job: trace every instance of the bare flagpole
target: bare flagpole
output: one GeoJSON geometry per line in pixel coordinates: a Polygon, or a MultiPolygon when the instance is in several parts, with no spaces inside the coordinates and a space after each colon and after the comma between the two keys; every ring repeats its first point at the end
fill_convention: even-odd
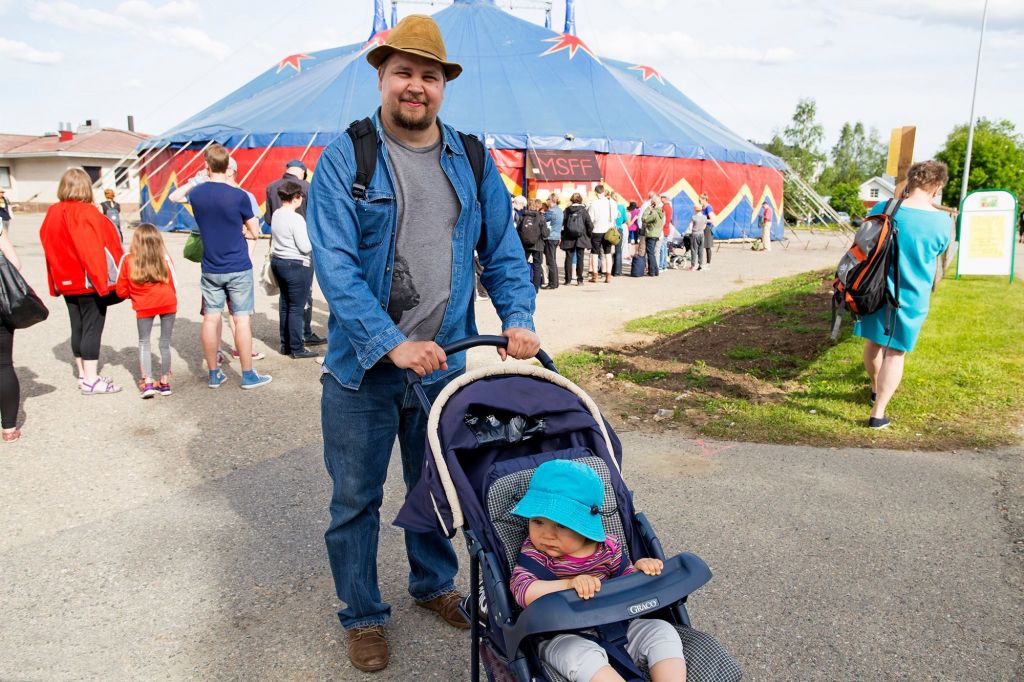
{"type": "Polygon", "coordinates": [[[983,10],[981,30],[976,65],[967,142],[964,168],[962,180],[960,202],[957,208],[962,205],[968,190],[968,183],[974,133],[975,125],[975,116],[974,118],[976,96],[983,50],[983,42],[986,28],[988,0],[985,0],[983,10]]]}

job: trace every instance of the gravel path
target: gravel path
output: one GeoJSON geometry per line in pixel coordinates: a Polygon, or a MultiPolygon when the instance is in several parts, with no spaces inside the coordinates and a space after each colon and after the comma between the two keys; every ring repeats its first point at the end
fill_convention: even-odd
{"type": "MultiPolygon", "coordinates": [[[[85,398],[76,394],[64,304],[51,298],[51,320],[16,335],[15,362],[22,385],[25,436],[14,446],[0,446],[0,576],[0,680],[244,679],[459,680],[467,678],[467,638],[411,606],[404,592],[404,549],[397,529],[382,527],[381,582],[395,609],[391,627],[394,661],[387,673],[364,677],[347,664],[322,542],[329,488],[320,450],[318,365],[276,355],[276,303],[257,296],[257,348],[269,354],[258,366],[275,376],[271,386],[252,392],[238,390],[237,363],[221,390],[207,390],[198,340],[198,266],[177,258],[183,283],[175,338],[174,397],[140,401],[132,388],[137,352],[133,314],[127,302],[110,310],[101,358],[105,371],[127,387],[119,396],[85,398]]],[[[691,601],[695,622],[727,643],[753,679],[1014,679],[1021,642],[1020,560],[1010,538],[1020,538],[1020,453],[902,453],[862,450],[839,451],[697,441],[672,434],[625,433],[627,479],[670,550],[693,550],[708,560],[716,579],[691,601]]],[[[665,276],[541,292],[536,319],[546,349],[554,353],[582,344],[616,344],[630,339],[620,328],[628,319],[774,278],[836,263],[843,244],[836,236],[802,234],[785,249],[763,254],[723,245],[708,273],[668,272],[665,276]]],[[[12,233],[31,283],[45,290],[36,216],[18,216],[12,233]]],[[[390,482],[382,516],[393,519],[402,493],[390,482]]],[[[481,331],[497,332],[495,318],[486,301],[478,303],[481,331]]],[[[171,254],[180,254],[183,236],[167,236],[171,254]]],[[[319,299],[314,319],[322,326],[327,310],[319,299]]],[[[492,362],[493,351],[480,351],[472,362],[492,362]]]]}

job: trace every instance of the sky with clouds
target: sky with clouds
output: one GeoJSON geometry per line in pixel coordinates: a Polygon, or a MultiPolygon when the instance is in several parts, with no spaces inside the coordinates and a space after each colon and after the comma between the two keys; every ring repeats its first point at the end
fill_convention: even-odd
{"type": "MultiPolygon", "coordinates": [[[[788,121],[799,97],[814,97],[830,145],[843,122],[860,120],[884,133],[899,125],[918,125],[916,158],[926,158],[939,148],[952,127],[968,120],[983,0],[677,0],[576,0],[577,33],[598,54],[655,67],[696,102],[744,137],[763,141],[788,121]]],[[[365,41],[372,23],[373,0],[309,0],[302,2],[165,0],[0,0],[0,77],[3,81],[0,132],[35,134],[56,130],[58,121],[98,120],[105,126],[124,127],[126,114],[135,114],[137,130],[158,134],[247,82],[287,55],[365,41]]],[[[991,0],[977,106],[978,116],[1008,119],[1024,132],[1024,0],[991,0]]],[[[438,11],[443,3],[399,2],[399,15],[438,11]]],[[[522,19],[543,23],[543,11],[521,7],[510,10],[522,19]]],[[[564,20],[564,1],[553,0],[553,27],[560,31],[564,20]]],[[[507,10],[511,0],[496,2],[507,10]]]]}

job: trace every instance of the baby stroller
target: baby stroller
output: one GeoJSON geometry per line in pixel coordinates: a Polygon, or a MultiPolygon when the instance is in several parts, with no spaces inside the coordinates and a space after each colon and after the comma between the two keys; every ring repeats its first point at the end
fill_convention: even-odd
{"type": "MultiPolygon", "coordinates": [[[[462,607],[471,627],[471,681],[479,681],[481,660],[489,682],[568,682],[537,657],[536,642],[555,633],[577,630],[593,631],[615,665],[617,652],[625,656],[625,622],[636,617],[665,619],[676,627],[683,645],[690,682],[739,680],[742,672],[720,643],[711,636],[692,628],[685,604],[687,596],[709,581],[712,573],[698,556],[686,552],[667,559],[649,520],[633,509],[632,494],[621,477],[622,445],[592,399],[577,386],[559,374],[543,350],[537,356],[544,368],[518,363],[482,367],[453,380],[431,405],[416,374],[409,372],[409,380],[424,409],[429,413],[424,467],[420,481],[410,493],[395,523],[405,528],[422,532],[439,529],[450,538],[462,528],[470,556],[470,594],[462,607]],[[575,459],[593,468],[605,484],[604,528],[633,558],[654,557],[666,562],[659,577],[637,573],[606,581],[598,595],[584,602],[571,590],[545,595],[523,610],[516,606],[507,584],[527,531],[527,520],[510,513],[527,489],[534,470],[546,460],[575,459]]],[[[482,345],[505,346],[506,337],[481,336],[464,339],[444,349],[448,355],[482,345]]],[[[644,661],[631,673],[618,669],[625,679],[638,682],[649,679],[644,661]]]]}
{"type": "Polygon", "coordinates": [[[684,266],[689,260],[689,253],[691,250],[691,237],[689,233],[681,235],[673,230],[673,234],[669,237],[668,246],[668,269],[678,269],[684,266]]]}

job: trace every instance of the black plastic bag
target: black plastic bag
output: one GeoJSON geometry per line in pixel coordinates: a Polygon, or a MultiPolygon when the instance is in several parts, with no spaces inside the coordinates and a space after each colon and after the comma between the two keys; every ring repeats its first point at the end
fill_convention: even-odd
{"type": "Polygon", "coordinates": [[[486,408],[479,411],[472,410],[465,415],[464,421],[467,426],[475,435],[479,444],[496,443],[517,443],[543,434],[546,426],[544,418],[538,418],[486,408]]]}
{"type": "Polygon", "coordinates": [[[14,329],[24,329],[47,319],[49,312],[45,305],[14,266],[4,257],[0,254],[0,318],[5,326],[14,329]]]}

